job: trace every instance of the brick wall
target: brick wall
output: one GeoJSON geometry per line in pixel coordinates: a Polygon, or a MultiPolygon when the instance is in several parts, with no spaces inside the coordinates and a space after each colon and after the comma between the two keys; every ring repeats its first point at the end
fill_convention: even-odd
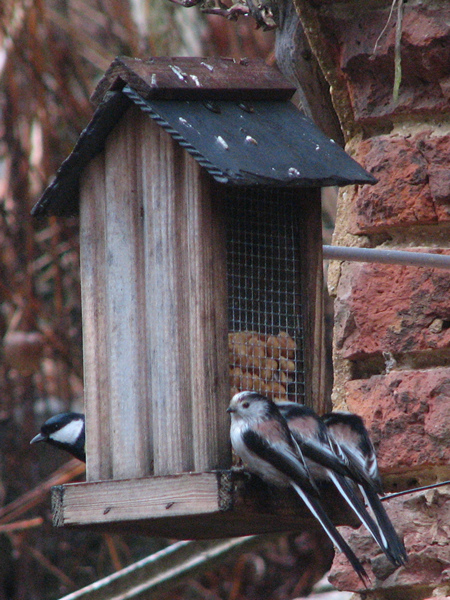
{"type": "MultiPolygon", "coordinates": [[[[330,56],[334,72],[330,76],[335,104],[348,134],[347,150],[379,179],[379,184],[345,189],[340,195],[334,244],[428,251],[450,254],[450,3],[446,0],[405,2],[401,51],[403,75],[397,107],[392,101],[395,17],[387,28],[373,54],[375,42],[386,23],[391,3],[359,1],[347,4],[330,0],[314,1],[315,13],[305,13],[327,44],[326,68],[330,71],[330,56]]],[[[450,479],[450,270],[361,263],[332,263],[329,274],[329,290],[335,298],[334,380],[333,401],[335,408],[353,411],[364,417],[376,446],[387,492],[450,479]]],[[[386,503],[387,510],[404,539],[410,558],[407,568],[394,569],[362,530],[347,532],[349,542],[373,574],[373,587],[365,598],[419,600],[450,596],[450,485],[426,492],[399,497],[386,503]]],[[[344,558],[336,557],[331,580],[341,590],[356,590],[360,586],[344,558]]]]}

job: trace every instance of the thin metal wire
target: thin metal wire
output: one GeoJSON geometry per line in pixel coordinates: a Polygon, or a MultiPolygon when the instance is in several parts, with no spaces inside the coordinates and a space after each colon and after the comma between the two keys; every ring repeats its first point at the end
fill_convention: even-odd
{"type": "Polygon", "coordinates": [[[445,481],[437,483],[424,486],[418,488],[414,488],[394,493],[381,497],[381,501],[385,501],[393,498],[408,494],[427,490],[432,489],[446,485],[450,485],[450,480],[445,481]]]}
{"type": "Polygon", "coordinates": [[[274,398],[294,397],[300,402],[304,401],[304,337],[299,275],[300,271],[300,260],[298,248],[299,227],[296,215],[294,195],[291,190],[265,189],[263,193],[245,188],[230,188],[225,202],[227,209],[227,248],[228,272],[230,369],[232,390],[254,389],[274,398]]]}

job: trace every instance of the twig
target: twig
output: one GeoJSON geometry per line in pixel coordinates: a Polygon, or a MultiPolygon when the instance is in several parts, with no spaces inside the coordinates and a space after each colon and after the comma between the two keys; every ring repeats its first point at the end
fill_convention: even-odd
{"type": "Polygon", "coordinates": [[[10,533],[40,526],[44,521],[42,517],[37,517],[35,518],[18,521],[11,523],[0,525],[0,533],[10,533]]]}
{"type": "Polygon", "coordinates": [[[60,485],[68,482],[80,475],[85,471],[85,464],[75,459],[73,459],[65,464],[54,472],[50,477],[31,490],[27,492],[12,502],[0,509],[0,524],[10,523],[35,506],[41,503],[46,497],[51,488],[56,485],[60,485]]]}
{"type": "Polygon", "coordinates": [[[75,588],[76,586],[75,582],[70,578],[61,570],[57,567],[43,555],[40,551],[33,547],[23,542],[22,541],[21,546],[22,550],[28,552],[40,565],[51,573],[61,581],[65,585],[71,588],[75,588]]]}
{"type": "Polygon", "coordinates": [[[105,534],[103,536],[109,552],[114,569],[117,571],[121,570],[123,568],[121,563],[115,543],[113,537],[109,534],[105,534]]]}
{"type": "Polygon", "coordinates": [[[395,38],[394,61],[394,73],[393,96],[393,102],[395,107],[397,105],[399,96],[399,89],[402,77],[401,54],[401,43],[402,29],[404,6],[404,0],[398,0],[397,13],[396,33],[395,38]]]}
{"type": "Polygon", "coordinates": [[[388,18],[374,45],[373,54],[376,54],[377,47],[381,38],[384,34],[389,24],[392,17],[395,6],[397,0],[392,0],[392,2],[388,18]]]}

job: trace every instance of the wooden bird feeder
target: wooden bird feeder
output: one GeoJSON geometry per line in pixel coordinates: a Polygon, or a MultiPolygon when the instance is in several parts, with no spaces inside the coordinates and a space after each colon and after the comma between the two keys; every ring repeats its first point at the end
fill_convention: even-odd
{"type": "MultiPolygon", "coordinates": [[[[70,215],[79,213],[87,454],[86,482],[55,487],[52,498],[56,525],[86,525],[107,529],[183,538],[220,537],[297,529],[312,522],[306,510],[285,491],[261,500],[257,487],[230,472],[229,418],[225,410],[235,390],[256,389],[273,398],[288,398],[313,405],[313,398],[321,398],[322,364],[322,256],[320,187],[374,182],[373,178],[301,114],[289,100],[295,91],[277,70],[255,60],[237,62],[228,59],[166,58],[143,60],[116,58],[94,92],[95,114],[51,184],[32,211],[34,215],[70,215]]],[[[348,513],[334,510],[337,522],[348,521],[348,513]]]]}

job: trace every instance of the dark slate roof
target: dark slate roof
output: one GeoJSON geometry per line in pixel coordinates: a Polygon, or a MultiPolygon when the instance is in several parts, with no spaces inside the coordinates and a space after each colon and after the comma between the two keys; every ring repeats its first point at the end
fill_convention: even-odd
{"type": "MultiPolygon", "coordinates": [[[[138,82],[141,93],[151,97],[145,99],[132,87],[121,82],[121,90],[107,92],[88,126],[82,133],[72,153],[62,164],[55,178],[33,209],[32,215],[56,214],[69,215],[78,213],[78,188],[80,175],[90,160],[103,149],[107,135],[132,103],[137,105],[163,128],[183,147],[220,183],[236,185],[303,186],[316,187],[357,183],[376,183],[375,179],[350,157],[338,145],[328,138],[288,100],[249,100],[242,102],[237,100],[193,99],[178,100],[161,98],[161,91],[155,96],[142,90],[138,82]]],[[[117,88],[117,80],[110,88],[117,88]]],[[[189,95],[195,91],[190,86],[189,95]]],[[[173,86],[169,90],[173,98],[173,86]]]]}

